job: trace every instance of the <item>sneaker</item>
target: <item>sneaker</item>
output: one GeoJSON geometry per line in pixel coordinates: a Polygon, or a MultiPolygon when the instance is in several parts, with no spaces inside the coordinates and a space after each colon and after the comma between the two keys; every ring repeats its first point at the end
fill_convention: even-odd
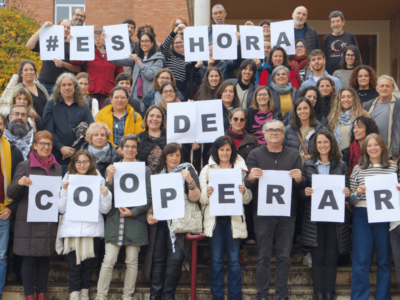
{"type": "Polygon", "coordinates": [[[246,244],[249,245],[255,245],[256,244],[255,240],[251,239],[247,240],[246,239],[246,244]]]}
{"type": "Polygon", "coordinates": [[[80,293],[80,300],[89,300],[89,289],[82,289],[80,293]]]}
{"type": "Polygon", "coordinates": [[[79,300],[80,298],[80,293],[77,291],[73,291],[75,292],[70,293],[70,298],[68,299],[73,300],[79,300]]]}
{"type": "Polygon", "coordinates": [[[307,253],[304,257],[303,260],[303,264],[308,266],[311,267],[312,267],[312,260],[311,253],[307,253]]]}

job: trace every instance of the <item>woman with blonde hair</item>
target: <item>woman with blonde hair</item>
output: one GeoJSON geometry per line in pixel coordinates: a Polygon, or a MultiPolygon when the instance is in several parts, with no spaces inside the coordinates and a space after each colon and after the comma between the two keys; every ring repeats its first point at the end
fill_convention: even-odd
{"type": "Polygon", "coordinates": [[[360,116],[370,116],[363,108],[361,104],[358,96],[356,92],[353,88],[346,87],[340,89],[333,103],[332,103],[330,112],[327,118],[329,126],[331,131],[334,135],[339,145],[340,150],[344,149],[350,146],[350,135],[352,124],[355,119],[360,116]]]}
{"type": "MultiPolygon", "coordinates": [[[[33,100],[31,96],[31,94],[28,89],[24,87],[20,87],[20,88],[14,90],[12,97],[12,101],[10,103],[10,108],[15,104],[22,104],[27,107],[28,111],[28,121],[29,123],[32,127],[35,132],[37,132],[43,130],[43,124],[42,119],[36,112],[33,106],[33,100]]],[[[7,116],[6,120],[9,121],[9,119],[7,116]]]]}

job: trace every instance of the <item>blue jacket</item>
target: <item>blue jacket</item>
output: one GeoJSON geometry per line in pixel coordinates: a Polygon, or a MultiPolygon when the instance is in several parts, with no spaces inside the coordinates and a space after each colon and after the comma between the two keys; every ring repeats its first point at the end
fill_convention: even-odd
{"type": "MultiPolygon", "coordinates": [[[[267,58],[265,58],[265,62],[261,64],[260,62],[260,66],[257,70],[256,75],[256,79],[255,83],[258,84],[261,74],[264,70],[267,70],[267,68],[271,68],[271,67],[267,62],[267,58]]],[[[268,83],[269,85],[269,82],[268,83]]]]}
{"type": "MultiPolygon", "coordinates": [[[[314,79],[314,74],[313,72],[309,74],[308,79],[309,80],[304,81],[302,85],[301,86],[300,90],[302,90],[307,87],[310,86],[316,86],[317,82],[314,79]]],[[[329,75],[327,71],[325,69],[324,76],[329,76],[334,82],[336,91],[337,91],[341,88],[341,84],[339,79],[336,77],[329,75]]]]}

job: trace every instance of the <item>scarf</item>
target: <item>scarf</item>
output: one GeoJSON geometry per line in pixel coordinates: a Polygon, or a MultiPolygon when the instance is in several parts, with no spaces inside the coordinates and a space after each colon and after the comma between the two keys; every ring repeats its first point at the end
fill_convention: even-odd
{"type": "Polygon", "coordinates": [[[361,154],[361,148],[358,141],[356,140],[354,140],[350,147],[350,151],[349,166],[349,174],[351,175],[352,172],[354,167],[359,163],[359,161],[361,154]]]}
{"type": "Polygon", "coordinates": [[[5,198],[0,200],[5,201],[2,203],[0,203],[0,211],[4,211],[4,207],[8,205],[13,202],[13,199],[9,198],[7,193],[7,189],[11,182],[12,161],[11,148],[9,141],[8,141],[4,135],[1,136],[0,155],[1,156],[0,163],[1,169],[4,179],[4,192],[5,198]]]}
{"type": "Polygon", "coordinates": [[[49,175],[49,170],[52,165],[54,164],[59,165],[54,156],[52,155],[54,154],[50,154],[47,160],[44,159],[38,155],[37,150],[36,152],[35,150],[30,152],[29,157],[31,161],[31,167],[40,167],[46,170],[49,175]],[[34,163],[37,162],[37,165],[34,163]]]}
{"type": "Polygon", "coordinates": [[[21,138],[15,136],[7,129],[4,130],[4,135],[9,142],[14,145],[22,152],[24,160],[26,160],[28,155],[29,154],[33,139],[34,131],[30,130],[26,136],[21,138]]]}
{"type": "Polygon", "coordinates": [[[285,95],[290,93],[292,86],[290,82],[289,81],[289,73],[288,76],[288,80],[286,86],[283,86],[277,85],[274,79],[277,72],[284,68],[287,69],[285,66],[276,66],[272,72],[271,79],[271,88],[272,88],[280,95],[285,95]]]}
{"type": "Polygon", "coordinates": [[[248,84],[244,84],[239,78],[238,83],[239,85],[243,91],[248,90],[249,88],[250,83],[248,84]]]}
{"type": "Polygon", "coordinates": [[[293,58],[293,60],[289,62],[289,65],[290,67],[296,74],[297,79],[299,83],[301,83],[300,74],[300,70],[302,70],[306,65],[308,61],[308,57],[304,55],[300,56],[295,55],[293,58]]]}
{"type": "Polygon", "coordinates": [[[231,126],[227,131],[228,136],[230,136],[234,142],[236,147],[236,149],[238,149],[241,143],[244,138],[245,132],[244,128],[242,132],[243,133],[238,133],[232,130],[231,126]]]}
{"type": "Polygon", "coordinates": [[[99,150],[94,148],[92,144],[89,145],[88,150],[91,155],[100,162],[101,161],[105,158],[106,158],[108,153],[109,153],[110,149],[110,147],[108,143],[106,143],[106,144],[103,148],[99,150]]]}
{"type": "Polygon", "coordinates": [[[341,150],[343,149],[342,142],[342,138],[340,134],[340,127],[339,125],[345,126],[347,125],[351,125],[352,121],[353,121],[351,118],[351,110],[348,110],[348,111],[344,113],[342,110],[339,119],[339,121],[336,126],[334,130],[334,135],[338,143],[340,151],[341,150]]]}

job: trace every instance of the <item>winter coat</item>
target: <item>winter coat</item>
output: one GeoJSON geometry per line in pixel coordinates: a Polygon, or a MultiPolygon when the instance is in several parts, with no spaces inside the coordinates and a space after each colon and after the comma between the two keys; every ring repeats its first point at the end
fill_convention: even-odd
{"type": "MultiPolygon", "coordinates": [[[[67,210],[67,204],[68,192],[62,188],[59,203],[59,213],[63,215],[62,221],[60,225],[59,238],[78,237],[104,237],[104,219],[102,214],[106,214],[110,211],[111,207],[112,195],[111,191],[108,191],[108,195],[105,196],[100,192],[98,221],[94,222],[72,221],[67,219],[71,212],[67,210]]],[[[97,176],[101,178],[101,186],[105,186],[105,180],[101,175],[99,171],[97,171],[97,176]]],[[[64,177],[63,182],[64,182],[69,180],[69,171],[64,177]]]]}
{"type": "MultiPolygon", "coordinates": [[[[246,161],[249,154],[252,150],[259,147],[259,143],[257,138],[253,135],[245,131],[244,133],[244,137],[239,146],[237,150],[238,154],[239,155],[243,158],[244,162],[246,161]]],[[[225,136],[229,136],[228,131],[229,130],[225,131],[225,136]]]]}
{"type": "MultiPolygon", "coordinates": [[[[272,67],[268,65],[268,66],[265,70],[261,71],[260,76],[258,81],[258,85],[262,86],[266,86],[270,87],[271,85],[271,81],[272,67]]],[[[292,85],[293,88],[299,89],[301,83],[298,82],[297,75],[294,71],[289,69],[289,76],[288,80],[292,85]]]]}
{"type": "MultiPolygon", "coordinates": [[[[318,246],[317,227],[317,223],[311,221],[311,196],[302,195],[305,202],[304,214],[302,226],[301,241],[302,246],[307,247],[314,247],[318,246]]],[[[350,234],[349,225],[346,221],[343,223],[336,223],[336,231],[339,249],[339,253],[344,254],[350,251],[352,242],[350,234]]],[[[349,188],[350,186],[348,169],[346,163],[342,161],[330,161],[330,168],[329,175],[345,175],[345,186],[349,188]]],[[[306,179],[306,187],[312,187],[312,174],[319,174],[317,165],[315,165],[316,162],[312,159],[310,159],[305,162],[303,172],[306,179]]]]}
{"type": "Polygon", "coordinates": [[[49,175],[46,170],[31,163],[31,159],[28,159],[18,164],[16,171],[7,192],[12,199],[20,199],[16,213],[14,237],[14,253],[21,256],[48,257],[55,253],[55,247],[58,223],[54,222],[27,222],[28,203],[29,193],[29,188],[25,186],[21,187],[17,183],[20,178],[24,176],[28,177],[31,175],[52,176],[59,176],[61,179],[62,173],[61,166],[54,164],[49,168],[49,175]]]}
{"type": "MultiPolygon", "coordinates": [[[[257,114],[258,110],[250,107],[246,111],[247,115],[247,119],[245,127],[245,129],[248,133],[252,134],[252,129],[253,125],[255,122],[255,115],[257,114]]],[[[276,119],[282,121],[283,118],[280,110],[275,107],[274,108],[273,115],[272,119],[276,119]]]]}
{"type": "Polygon", "coordinates": [[[319,49],[319,44],[318,35],[315,29],[307,24],[308,23],[304,23],[304,30],[305,40],[310,49],[310,51],[315,49],[319,49]]]}
{"type": "MultiPolygon", "coordinates": [[[[252,81],[250,81],[250,82],[247,94],[247,107],[251,107],[252,105],[252,101],[254,93],[258,86],[257,84],[256,84],[252,81]]],[[[240,79],[236,78],[235,79],[231,79],[225,80],[233,83],[236,89],[236,85],[240,79]]],[[[241,100],[240,98],[239,100],[241,100]]]]}
{"type": "Polygon", "coordinates": [[[167,144],[166,133],[166,129],[161,129],[161,134],[159,138],[153,139],[149,137],[148,132],[149,131],[144,131],[140,133],[137,135],[140,140],[140,147],[137,155],[136,158],[137,159],[146,163],[147,167],[148,163],[147,159],[149,154],[156,144],[160,147],[161,151],[167,144]]]}
{"type": "MultiPolygon", "coordinates": [[[[279,110],[280,112],[281,110],[281,103],[280,96],[277,91],[275,91],[272,87],[268,88],[270,89],[272,97],[274,104],[274,108],[279,110]]],[[[296,88],[292,87],[290,93],[292,100],[293,106],[294,108],[294,104],[299,94],[299,90],[296,88]]]]}
{"type": "MultiPolygon", "coordinates": [[[[216,222],[216,217],[210,215],[210,210],[209,199],[207,195],[208,181],[208,177],[209,169],[220,169],[219,165],[215,162],[211,156],[209,159],[209,164],[202,169],[200,176],[201,195],[200,202],[202,204],[202,208],[204,221],[203,220],[204,234],[207,237],[212,237],[215,228],[216,222]]],[[[243,206],[243,214],[240,216],[231,216],[232,239],[238,238],[243,239],[247,238],[247,233],[245,217],[244,210],[243,206]]],[[[243,179],[247,171],[247,167],[243,158],[239,155],[238,155],[233,165],[234,169],[242,169],[242,177],[243,179]]],[[[252,198],[252,194],[250,189],[246,188],[246,192],[243,196],[243,204],[249,204],[252,198]]]]}

